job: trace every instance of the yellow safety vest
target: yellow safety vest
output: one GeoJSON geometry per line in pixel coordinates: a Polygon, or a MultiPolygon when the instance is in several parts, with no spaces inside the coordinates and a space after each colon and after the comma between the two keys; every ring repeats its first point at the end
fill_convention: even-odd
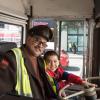
{"type": "Polygon", "coordinates": [[[56,86],[53,79],[49,74],[48,77],[48,78],[52,87],[55,94],[57,95],[56,86]]]}
{"type": "Polygon", "coordinates": [[[12,50],[14,53],[16,57],[17,67],[17,83],[15,89],[18,93],[18,95],[28,96],[29,97],[34,97],[32,96],[32,92],[31,88],[28,74],[26,68],[24,64],[24,60],[22,56],[22,52],[21,52],[20,48],[13,48],[12,50]]]}
{"type": "MultiPolygon", "coordinates": [[[[55,94],[57,95],[57,91],[55,83],[53,78],[46,72],[47,76],[52,88],[55,94]]],[[[46,62],[44,60],[45,67],[45,71],[46,69],[46,62]]]]}

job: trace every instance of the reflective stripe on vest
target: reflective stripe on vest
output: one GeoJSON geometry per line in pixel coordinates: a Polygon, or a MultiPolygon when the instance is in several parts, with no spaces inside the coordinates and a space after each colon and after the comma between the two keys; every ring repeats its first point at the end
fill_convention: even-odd
{"type": "MultiPolygon", "coordinates": [[[[46,72],[47,76],[52,88],[53,88],[54,93],[57,95],[57,92],[55,83],[53,78],[46,72]]],[[[46,70],[46,66],[47,68],[45,60],[44,62],[45,66],[45,72],[46,70]]]]}
{"type": "Polygon", "coordinates": [[[21,50],[19,48],[15,48],[11,50],[14,52],[14,53],[16,57],[17,69],[17,83],[15,89],[18,93],[20,95],[31,97],[32,97],[32,92],[31,88],[28,74],[26,68],[24,64],[24,60],[23,59],[21,50]]]}
{"type": "Polygon", "coordinates": [[[55,83],[52,77],[48,75],[48,78],[52,86],[54,93],[57,94],[56,87],[55,83]]]}

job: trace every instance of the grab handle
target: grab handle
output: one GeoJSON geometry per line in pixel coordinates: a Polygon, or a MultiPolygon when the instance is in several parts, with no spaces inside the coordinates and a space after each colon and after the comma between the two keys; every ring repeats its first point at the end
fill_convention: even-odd
{"type": "Polygon", "coordinates": [[[67,100],[72,97],[77,96],[85,93],[84,92],[83,90],[82,90],[78,92],[76,90],[76,93],[74,93],[65,97],[62,96],[62,94],[65,90],[66,89],[69,87],[70,87],[70,85],[66,85],[66,86],[62,88],[59,92],[59,96],[61,100],[67,100]]]}

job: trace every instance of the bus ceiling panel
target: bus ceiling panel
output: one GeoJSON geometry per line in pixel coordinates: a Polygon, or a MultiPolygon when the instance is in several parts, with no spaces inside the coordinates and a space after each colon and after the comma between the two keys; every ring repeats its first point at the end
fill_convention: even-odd
{"type": "Polygon", "coordinates": [[[25,8],[24,8],[22,3],[21,0],[9,0],[11,1],[7,0],[0,0],[0,13],[1,13],[11,16],[16,17],[22,19],[27,20],[27,16],[25,14],[25,8]]]}
{"type": "Polygon", "coordinates": [[[93,10],[94,6],[93,4],[93,0],[62,0],[64,1],[60,0],[30,0],[31,1],[31,5],[29,1],[29,0],[9,0],[11,1],[7,0],[0,0],[0,12],[4,13],[8,15],[14,16],[19,18],[27,20],[27,15],[26,11],[29,11],[30,13],[30,6],[32,6],[32,12],[33,18],[49,17],[61,19],[60,18],[68,19],[85,18],[91,18],[93,14],[93,10]]]}
{"type": "Polygon", "coordinates": [[[33,14],[34,18],[45,17],[55,17],[59,18],[57,17],[62,18],[91,18],[93,15],[93,9],[94,7],[93,0],[62,0],[64,1],[60,0],[33,0],[33,5],[32,3],[33,9],[33,14]]]}

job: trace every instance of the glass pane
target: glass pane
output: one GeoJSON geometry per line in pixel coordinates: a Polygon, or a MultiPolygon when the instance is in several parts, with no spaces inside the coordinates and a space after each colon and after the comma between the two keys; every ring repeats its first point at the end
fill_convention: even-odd
{"type": "Polygon", "coordinates": [[[77,36],[68,36],[68,42],[75,42],[76,44],[77,40],[77,36]]]}
{"type": "Polygon", "coordinates": [[[82,28],[80,27],[78,31],[80,35],[81,34],[84,34],[84,28],[82,28]]]}
{"type": "Polygon", "coordinates": [[[73,43],[77,44],[77,36],[68,36],[68,51],[71,51],[72,45],[73,43]]]}
{"type": "Polygon", "coordinates": [[[83,36],[78,36],[78,46],[83,46],[83,36]]]}
{"type": "MultiPolygon", "coordinates": [[[[15,42],[19,48],[21,45],[22,40],[21,42],[22,38],[21,40],[22,37],[22,26],[15,25],[4,23],[3,22],[4,27],[0,27],[0,42],[4,41],[2,42],[6,41],[4,42],[15,42]]],[[[2,23],[1,21],[0,23],[2,23]]]]}
{"type": "Polygon", "coordinates": [[[78,47],[78,51],[81,52],[79,51],[83,51],[83,47],[78,47]]]}
{"type": "Polygon", "coordinates": [[[77,28],[68,28],[68,34],[77,34],[77,28]]]}

